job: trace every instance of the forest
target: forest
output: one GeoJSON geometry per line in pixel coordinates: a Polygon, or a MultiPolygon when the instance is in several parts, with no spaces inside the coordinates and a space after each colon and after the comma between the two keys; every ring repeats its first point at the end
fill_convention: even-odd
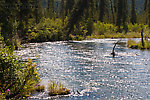
{"type": "Polygon", "coordinates": [[[85,1],[71,0],[73,1],[65,0],[61,0],[57,1],[53,0],[49,0],[45,3],[39,0],[34,1],[30,0],[25,1],[19,0],[1,0],[0,14],[0,18],[1,34],[5,40],[9,39],[8,44],[14,43],[16,47],[21,43],[32,42],[56,41],[63,40],[69,40],[73,39],[80,40],[88,38],[86,37],[97,38],[115,38],[119,37],[123,38],[127,37],[140,37],[137,35],[143,28],[145,33],[149,36],[148,34],[149,30],[148,28],[150,25],[150,10],[149,6],[150,4],[148,0],[144,0],[140,7],[136,6],[137,3],[136,0],[97,0],[85,1]]]}
{"type": "MultiPolygon", "coordinates": [[[[1,0],[0,3],[0,99],[21,99],[29,97],[32,92],[36,90],[35,88],[40,81],[40,76],[37,71],[35,63],[30,58],[26,63],[22,62],[20,57],[17,57],[14,53],[14,51],[21,47],[22,44],[29,43],[40,43],[44,42],[65,41],[71,41],[76,40],[78,41],[94,39],[99,39],[112,38],[110,39],[119,38],[141,38],[141,32],[144,33],[144,38],[150,38],[150,0],[44,0],[1,0]]],[[[129,48],[150,49],[150,43],[146,39],[144,40],[146,47],[140,45],[144,45],[131,40],[129,40],[127,45],[129,48]]],[[[65,91],[61,88],[63,92],[71,93],[66,87],[65,91]]],[[[57,81],[52,83],[57,84],[57,81]]]]}

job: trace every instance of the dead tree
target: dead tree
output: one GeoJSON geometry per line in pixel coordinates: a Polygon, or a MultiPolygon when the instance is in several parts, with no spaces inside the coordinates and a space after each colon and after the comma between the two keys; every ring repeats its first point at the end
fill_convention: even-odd
{"type": "Polygon", "coordinates": [[[145,46],[144,43],[144,38],[143,34],[143,30],[142,28],[141,35],[141,40],[143,48],[143,50],[145,46]]]}
{"type": "Polygon", "coordinates": [[[115,53],[115,49],[116,45],[122,40],[118,40],[115,44],[112,51],[111,55],[112,55],[114,58],[116,54],[115,53]]]}

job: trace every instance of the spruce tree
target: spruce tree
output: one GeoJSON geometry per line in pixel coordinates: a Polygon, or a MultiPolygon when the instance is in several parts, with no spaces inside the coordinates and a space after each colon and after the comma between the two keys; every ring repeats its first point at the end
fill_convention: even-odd
{"type": "Polygon", "coordinates": [[[149,10],[148,5],[148,0],[146,0],[144,1],[143,10],[143,16],[145,21],[143,22],[146,24],[148,24],[148,15],[147,17],[148,13],[148,8],[149,10]]]}
{"type": "Polygon", "coordinates": [[[19,14],[19,26],[18,27],[19,37],[21,37],[26,34],[23,34],[27,31],[26,27],[28,24],[28,20],[31,13],[31,9],[29,5],[30,5],[30,4],[29,0],[20,0],[20,6],[19,11],[20,9],[19,14]]]}
{"type": "Polygon", "coordinates": [[[65,14],[67,17],[68,13],[69,15],[74,6],[75,2],[75,0],[66,0],[66,14],[65,14]]]}
{"type": "Polygon", "coordinates": [[[115,14],[117,12],[117,8],[118,4],[117,5],[118,1],[119,0],[113,0],[114,8],[115,14]]]}
{"type": "Polygon", "coordinates": [[[144,12],[146,12],[148,5],[148,0],[145,0],[144,3],[144,12]]]}
{"type": "Polygon", "coordinates": [[[114,11],[113,4],[112,0],[110,0],[111,10],[112,16],[113,24],[115,24],[115,16],[114,11]]]}
{"type": "Polygon", "coordinates": [[[121,31],[120,27],[122,23],[123,11],[123,0],[118,0],[117,7],[117,20],[116,24],[118,27],[118,32],[122,32],[121,31]]]}
{"type": "Polygon", "coordinates": [[[37,25],[39,23],[41,18],[42,18],[43,14],[42,12],[41,1],[39,0],[35,0],[35,4],[34,2],[35,6],[34,11],[35,21],[37,25]]]}
{"type": "Polygon", "coordinates": [[[5,0],[0,2],[4,5],[1,5],[1,16],[0,14],[1,18],[0,21],[1,19],[1,33],[5,40],[9,38],[12,38],[15,34],[16,28],[14,27],[14,23],[17,16],[16,16],[18,11],[17,6],[14,4],[19,1],[16,0],[5,0]]]}
{"type": "Polygon", "coordinates": [[[149,1],[149,28],[150,26],[150,0],[149,1]]]}
{"type": "Polygon", "coordinates": [[[93,1],[91,0],[79,0],[75,6],[73,10],[70,15],[69,20],[68,18],[68,23],[67,24],[64,28],[66,35],[67,40],[69,40],[69,36],[70,34],[74,29],[74,25],[78,23],[78,21],[82,18],[80,17],[84,14],[84,10],[87,9],[88,9],[89,6],[87,5],[91,4],[89,3],[93,1]]]}
{"type": "Polygon", "coordinates": [[[125,31],[126,34],[128,30],[128,26],[126,25],[128,14],[128,0],[123,0],[123,11],[122,15],[123,13],[123,18],[122,22],[123,24],[123,28],[125,31]]]}
{"type": "Polygon", "coordinates": [[[127,20],[128,14],[128,0],[123,0],[123,24],[125,24],[127,20]]]}
{"type": "Polygon", "coordinates": [[[65,0],[61,0],[61,8],[60,15],[62,19],[64,25],[65,14],[65,10],[64,6],[65,8],[64,1],[65,0]]]}
{"type": "Polygon", "coordinates": [[[137,22],[136,10],[135,6],[136,8],[135,0],[132,0],[131,5],[131,23],[134,24],[137,22]]]}
{"type": "Polygon", "coordinates": [[[99,15],[99,19],[102,23],[103,21],[103,19],[105,15],[107,7],[107,0],[100,0],[99,9],[100,10],[99,15]]]}
{"type": "Polygon", "coordinates": [[[53,18],[54,16],[54,0],[48,0],[47,15],[49,18],[53,18]]]}

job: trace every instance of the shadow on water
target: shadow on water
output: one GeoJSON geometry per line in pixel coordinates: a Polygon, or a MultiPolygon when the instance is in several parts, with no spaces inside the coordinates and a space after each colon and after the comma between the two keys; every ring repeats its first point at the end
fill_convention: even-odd
{"type": "Polygon", "coordinates": [[[38,65],[38,70],[41,75],[42,82],[40,83],[47,86],[48,80],[54,79],[61,82],[72,91],[72,94],[67,96],[62,97],[53,97],[55,98],[48,97],[47,93],[39,94],[34,95],[35,98],[32,98],[31,100],[41,99],[45,100],[46,99],[75,100],[74,99],[80,100],[81,99],[85,100],[106,99],[150,99],[150,66],[149,68],[150,62],[150,51],[144,51],[129,49],[126,46],[127,39],[123,39],[117,46],[115,50],[117,55],[114,59],[111,54],[113,46],[117,39],[94,39],[96,40],[91,40],[67,42],[48,42],[40,44],[29,44],[29,49],[28,47],[18,51],[24,58],[29,57],[33,58],[36,54],[39,57],[34,60],[38,65]]]}

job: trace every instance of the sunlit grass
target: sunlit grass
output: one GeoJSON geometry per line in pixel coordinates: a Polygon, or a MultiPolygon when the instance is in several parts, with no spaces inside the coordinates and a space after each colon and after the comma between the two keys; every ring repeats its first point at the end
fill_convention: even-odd
{"type": "Polygon", "coordinates": [[[48,94],[51,96],[61,95],[65,95],[70,94],[70,90],[66,88],[64,88],[64,86],[59,82],[57,82],[53,80],[54,81],[51,81],[48,85],[48,92],[49,90],[48,94]]]}
{"type": "Polygon", "coordinates": [[[35,88],[34,87],[32,92],[44,92],[45,88],[45,86],[43,85],[37,85],[35,88]]]}
{"type": "Polygon", "coordinates": [[[128,47],[134,49],[150,49],[150,42],[148,40],[144,40],[144,48],[141,41],[139,42],[135,42],[135,41],[130,39],[129,41],[128,39],[127,46],[128,47]]]}

